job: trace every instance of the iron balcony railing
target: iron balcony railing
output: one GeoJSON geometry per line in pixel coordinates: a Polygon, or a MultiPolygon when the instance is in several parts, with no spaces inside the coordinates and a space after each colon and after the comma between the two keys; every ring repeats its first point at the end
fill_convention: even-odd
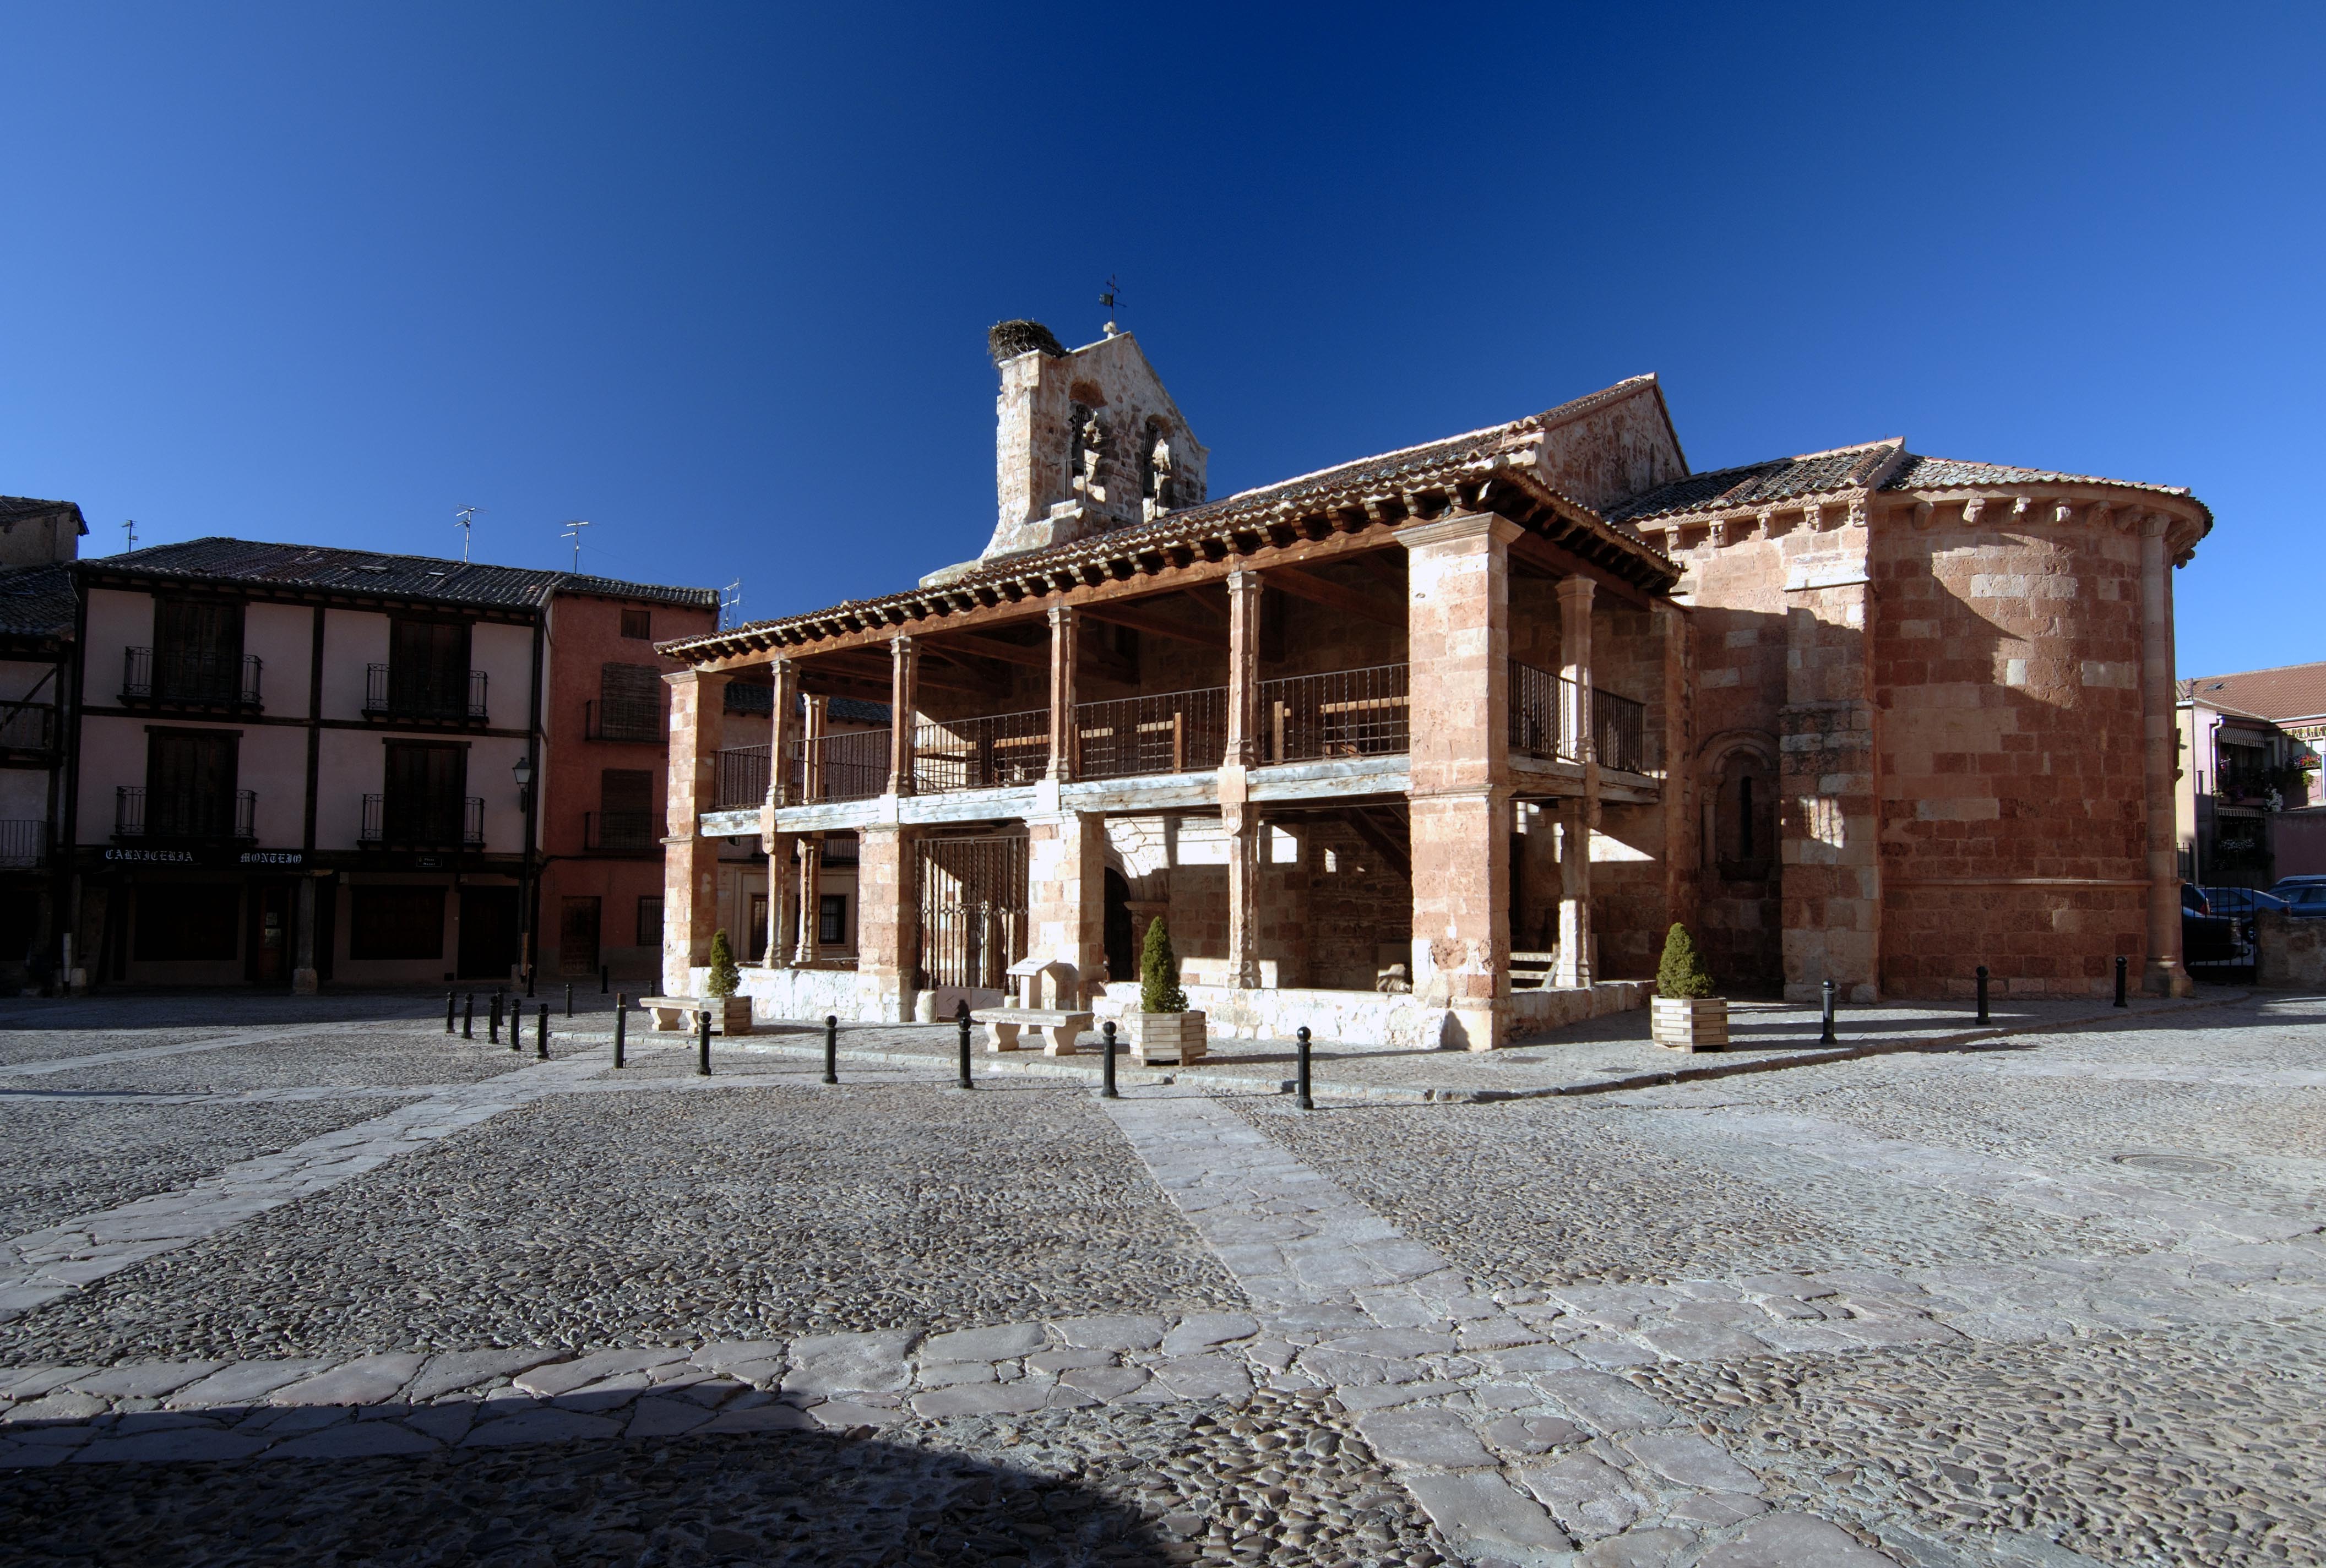
{"type": "Polygon", "coordinates": [[[0,820],[0,867],[21,868],[42,866],[47,862],[51,825],[44,820],[0,820]]]}
{"type": "Polygon", "coordinates": [[[1581,761],[1580,736],[1586,731],[1587,689],[1562,676],[1512,660],[1509,686],[1509,734],[1512,751],[1545,759],[1581,761]]]}
{"type": "Polygon", "coordinates": [[[798,739],[788,743],[786,758],[788,793],[794,803],[847,802],[875,798],[885,793],[889,767],[890,730],[884,729],[833,733],[815,740],[798,739]]]}
{"type": "Polygon", "coordinates": [[[9,708],[0,708],[0,748],[17,750],[43,751],[53,749],[56,737],[56,708],[47,704],[24,704],[9,708]]]}
{"type": "Polygon", "coordinates": [[[1082,704],[1075,709],[1075,775],[1086,779],[1108,779],[1217,769],[1223,757],[1227,729],[1228,690],[1217,687],[1082,704]]]}
{"type": "Polygon", "coordinates": [[[117,786],[115,837],[123,838],[254,841],[256,793],[251,790],[202,793],[175,791],[151,795],[144,786],[117,786]]]}
{"type": "Polygon", "coordinates": [[[364,794],[359,843],[368,847],[425,848],[481,848],[484,842],[483,799],[427,796],[411,797],[376,793],[364,794]]]}
{"type": "Polygon", "coordinates": [[[973,718],[921,721],[915,729],[914,778],[916,793],[928,794],[1028,784],[1046,775],[1049,758],[1049,712],[1044,709],[973,718]]]}
{"type": "Polygon", "coordinates": [[[628,743],[664,743],[667,739],[667,724],[659,700],[619,699],[585,700],[585,737],[588,740],[628,743]]]}
{"type": "Polygon", "coordinates": [[[488,673],[478,669],[466,672],[465,693],[451,682],[433,681],[389,663],[371,663],[367,666],[367,697],[363,711],[367,718],[381,718],[484,721],[488,717],[488,673]]]}
{"type": "Polygon", "coordinates": [[[126,647],[123,699],[235,705],[255,708],[261,706],[261,660],[256,655],[236,655],[205,652],[163,652],[158,654],[152,648],[126,647]]]}
{"type": "Polygon", "coordinates": [[[660,849],[656,812],[632,810],[584,813],[584,849],[592,851],[647,850],[660,849]]]}
{"type": "Polygon", "coordinates": [[[1405,754],[1410,747],[1409,666],[1400,663],[1265,682],[1259,690],[1266,761],[1282,763],[1405,754]]]}
{"type": "Polygon", "coordinates": [[[758,808],[764,803],[769,788],[771,746],[764,744],[725,748],[717,753],[717,772],[712,809],[723,811],[758,808]]]}
{"type": "Polygon", "coordinates": [[[1596,758],[1603,766],[1644,775],[1656,765],[1650,747],[1643,702],[1596,690],[1589,692],[1589,710],[1596,758]]]}

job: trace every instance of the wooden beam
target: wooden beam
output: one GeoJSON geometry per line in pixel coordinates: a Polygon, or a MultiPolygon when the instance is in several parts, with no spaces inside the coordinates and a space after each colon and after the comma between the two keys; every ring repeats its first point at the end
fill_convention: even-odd
{"type": "MultiPolygon", "coordinates": [[[[887,693],[892,674],[885,663],[878,668],[870,663],[824,654],[815,659],[801,661],[804,673],[828,674],[837,678],[871,684],[887,693]]],[[[918,682],[931,689],[982,697],[996,694],[997,683],[981,680],[966,670],[954,676],[935,673],[924,667],[917,674],[918,682]]]]}
{"type": "Polygon", "coordinates": [[[1352,558],[1354,564],[1367,571],[1385,585],[1396,590],[1402,598],[1409,588],[1409,573],[1402,559],[1393,559],[1391,552],[1378,551],[1360,554],[1352,558]]]}
{"type": "Polygon", "coordinates": [[[1202,589],[1189,588],[1178,590],[1177,598],[1192,605],[1212,620],[1218,627],[1224,628],[1229,625],[1230,616],[1225,607],[1214,604],[1202,589]]]}
{"type": "Polygon", "coordinates": [[[1168,617],[1107,603],[1084,608],[1079,613],[1085,619],[1130,627],[1148,634],[1188,643],[1216,651],[1224,645],[1223,636],[1210,634],[1176,623],[1168,617]]]}
{"type": "Polygon", "coordinates": [[[1372,819],[1369,813],[1362,810],[1352,810],[1339,813],[1339,817],[1372,849],[1401,876],[1410,881],[1411,868],[1409,850],[1398,845],[1387,831],[1372,819]]]}
{"type": "Polygon", "coordinates": [[[1643,609],[1653,608],[1656,598],[1604,568],[1531,533],[1521,535],[1509,546],[1512,557],[1559,576],[1584,576],[1628,603],[1643,609]]]}
{"type": "Polygon", "coordinates": [[[1392,626],[1404,627],[1408,623],[1408,612],[1404,605],[1390,606],[1368,596],[1290,568],[1273,568],[1264,572],[1264,581],[1286,592],[1327,608],[1392,626]]]}
{"type": "Polygon", "coordinates": [[[954,651],[1016,665],[1047,670],[1050,655],[1047,646],[1028,646],[965,632],[945,632],[939,637],[932,636],[922,644],[926,648],[942,653],[954,651]]]}

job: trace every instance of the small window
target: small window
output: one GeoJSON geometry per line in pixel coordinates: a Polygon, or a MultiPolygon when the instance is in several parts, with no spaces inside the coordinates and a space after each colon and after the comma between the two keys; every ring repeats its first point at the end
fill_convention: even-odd
{"type": "Polygon", "coordinates": [[[651,611],[644,608],[626,608],[620,611],[620,634],[623,638],[651,641],[651,611]]]}
{"type": "Polygon", "coordinates": [[[647,895],[638,898],[637,915],[637,946],[658,949],[662,945],[664,921],[664,898],[659,895],[647,895]]]}
{"type": "Polygon", "coordinates": [[[821,945],[842,946],[846,945],[846,895],[820,895],[818,941],[821,945]]]}

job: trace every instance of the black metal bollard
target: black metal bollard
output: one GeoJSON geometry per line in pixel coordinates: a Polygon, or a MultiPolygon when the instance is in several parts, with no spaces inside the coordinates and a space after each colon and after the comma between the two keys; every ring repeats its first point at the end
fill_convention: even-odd
{"type": "Polygon", "coordinates": [[[522,1052],[522,1029],[524,1007],[522,1002],[513,997],[509,1001],[506,1035],[508,1050],[514,1053],[522,1052]]]}
{"type": "Polygon", "coordinates": [[[699,1013],[698,1053],[697,1076],[712,1076],[711,1053],[712,1015],[707,1008],[699,1013]]]}
{"type": "Polygon", "coordinates": [[[491,999],[488,1025],[488,1040],[494,1044],[499,1044],[503,1008],[503,998],[498,989],[491,999]]]}
{"type": "Polygon", "coordinates": [[[1305,1111],[1315,1109],[1312,1090],[1311,1033],[1307,1026],[1301,1026],[1296,1030],[1297,1053],[1297,1108],[1305,1111]]]}
{"type": "Polygon", "coordinates": [[[1977,1022],[1983,1024],[1990,1023],[1989,1000],[1989,970],[1986,965],[1978,965],[1976,970],[1977,997],[1977,1022]]]}
{"type": "Polygon", "coordinates": [[[570,1018],[574,1016],[574,988],[570,980],[565,986],[565,1016],[570,1018]]]}
{"type": "Polygon", "coordinates": [[[457,993],[448,991],[444,1031],[449,1035],[454,1032],[457,1011],[457,993]]]}
{"type": "Polygon", "coordinates": [[[1819,1044],[1838,1044],[1835,1021],[1836,1000],[1838,987],[1834,980],[1828,979],[1821,984],[1822,1004],[1822,1030],[1819,1044]]]}
{"type": "Polygon", "coordinates": [[[958,1034],[958,1088],[964,1090],[972,1089],[971,1032],[972,1025],[968,1003],[963,999],[957,1003],[956,1020],[958,1034]]]}
{"type": "Polygon", "coordinates": [[[824,1067],[823,1081],[827,1084],[837,1084],[836,1062],[837,1031],[838,1021],[836,1016],[828,1015],[824,1022],[824,1067]]]}
{"type": "Polygon", "coordinates": [[[463,1039],[473,1040],[473,1027],[475,1014],[475,998],[473,993],[469,993],[467,997],[462,1016],[461,1032],[463,1039]]]}
{"type": "Polygon", "coordinates": [[[536,1016],[536,1058],[544,1061],[550,1058],[549,1044],[549,1007],[544,1003],[536,1016]]]}
{"type": "Polygon", "coordinates": [[[2118,955],[2115,961],[2115,986],[2113,1007],[2128,1007],[2126,992],[2128,960],[2124,955],[2118,955]]]}
{"type": "Polygon", "coordinates": [[[1116,1053],[1117,1023],[1112,1019],[1103,1024],[1103,1056],[1101,1097],[1111,1099],[1120,1098],[1116,1081],[1116,1053]]]}
{"type": "Polygon", "coordinates": [[[627,994],[616,994],[613,1040],[613,1067],[617,1070],[623,1068],[625,1062],[627,994]]]}
{"type": "Polygon", "coordinates": [[[526,986],[526,994],[528,998],[534,997],[535,994],[535,971],[529,968],[525,971],[526,986]]]}

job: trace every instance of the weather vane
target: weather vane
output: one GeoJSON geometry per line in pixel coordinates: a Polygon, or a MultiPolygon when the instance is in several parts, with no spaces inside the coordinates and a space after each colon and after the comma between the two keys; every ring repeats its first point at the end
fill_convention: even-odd
{"type": "Polygon", "coordinates": [[[1118,326],[1113,317],[1118,306],[1119,297],[1119,283],[1115,274],[1111,274],[1099,302],[1109,311],[1109,319],[1105,324],[1104,334],[1110,338],[1118,334],[1118,326]]]}
{"type": "Polygon", "coordinates": [[[456,525],[463,529],[463,564],[470,561],[470,546],[472,536],[473,516],[486,509],[473,506],[463,506],[455,509],[456,525]]]}
{"type": "Polygon", "coordinates": [[[560,536],[572,542],[573,548],[573,569],[578,574],[582,543],[582,530],[593,524],[585,520],[570,520],[563,526],[564,531],[560,536]]]}

